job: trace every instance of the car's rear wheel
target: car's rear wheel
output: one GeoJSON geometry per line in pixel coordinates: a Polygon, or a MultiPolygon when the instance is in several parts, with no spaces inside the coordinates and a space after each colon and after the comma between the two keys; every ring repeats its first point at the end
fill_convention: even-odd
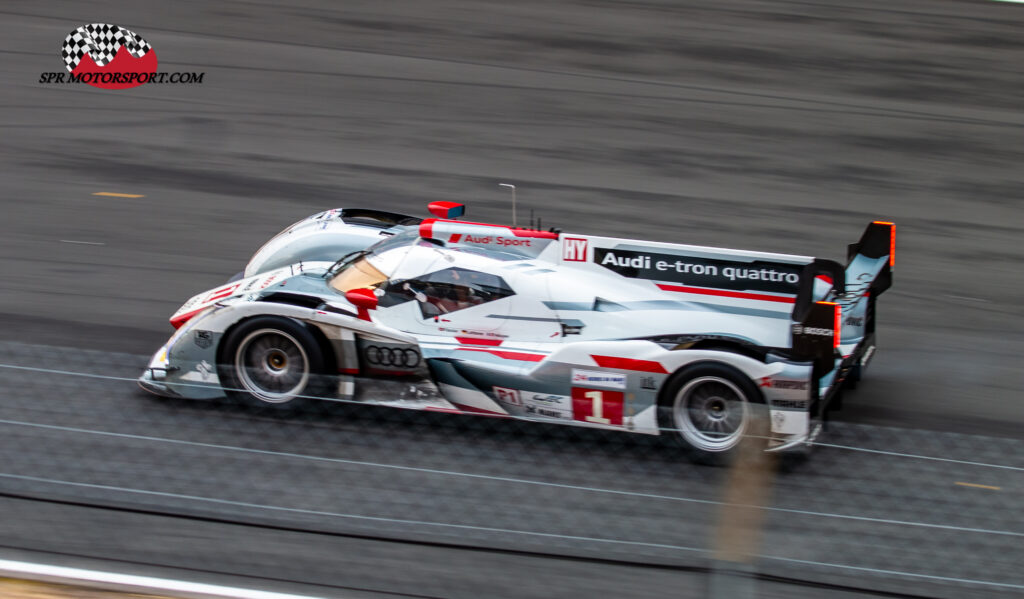
{"type": "Polygon", "coordinates": [[[660,411],[660,423],[665,432],[671,435],[684,446],[695,460],[703,463],[722,464],[732,459],[744,437],[750,437],[753,442],[766,445],[765,433],[759,427],[766,413],[758,391],[752,381],[731,367],[723,364],[703,363],[684,368],[671,379],[663,392],[660,411]]]}
{"type": "Polygon", "coordinates": [[[257,407],[278,410],[290,410],[310,403],[323,396],[327,388],[324,357],[319,345],[312,332],[303,325],[291,319],[276,317],[260,317],[244,322],[230,332],[224,341],[218,370],[227,395],[232,398],[257,407]]]}

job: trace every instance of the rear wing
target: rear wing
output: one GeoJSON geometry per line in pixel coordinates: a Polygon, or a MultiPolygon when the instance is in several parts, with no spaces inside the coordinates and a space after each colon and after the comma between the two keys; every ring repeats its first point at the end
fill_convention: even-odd
{"type": "Polygon", "coordinates": [[[872,306],[878,297],[892,285],[892,276],[895,260],[895,226],[892,222],[876,221],[868,225],[858,242],[848,246],[847,266],[842,267],[831,261],[816,260],[807,266],[793,315],[792,353],[795,358],[812,361],[819,375],[833,370],[838,360],[843,361],[851,357],[855,362],[874,341],[874,310],[872,306]],[[822,281],[828,286],[823,288],[822,281]]]}
{"type": "MultiPolygon", "coordinates": [[[[852,286],[867,287],[862,291],[869,292],[875,298],[892,285],[892,272],[895,261],[895,223],[875,220],[867,227],[860,240],[848,247],[848,256],[847,277],[852,286]]],[[[851,288],[845,292],[852,292],[851,288]]]]}

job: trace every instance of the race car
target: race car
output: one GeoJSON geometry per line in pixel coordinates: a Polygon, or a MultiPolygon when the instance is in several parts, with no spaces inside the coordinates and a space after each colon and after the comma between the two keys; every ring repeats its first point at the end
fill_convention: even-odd
{"type": "Polygon", "coordinates": [[[813,257],[605,237],[464,221],[462,204],[435,201],[427,219],[369,209],[334,209],[318,213],[285,229],[257,251],[244,270],[225,285],[193,296],[169,320],[177,330],[154,356],[138,381],[144,389],[164,396],[210,399],[224,396],[268,409],[284,410],[325,400],[509,417],[655,435],[670,434],[702,462],[729,458],[760,416],[771,424],[763,442],[767,451],[806,449],[818,434],[831,400],[860,377],[875,351],[875,306],[879,295],[891,285],[895,245],[895,224],[871,222],[858,243],[849,246],[847,265],[813,257]]]}

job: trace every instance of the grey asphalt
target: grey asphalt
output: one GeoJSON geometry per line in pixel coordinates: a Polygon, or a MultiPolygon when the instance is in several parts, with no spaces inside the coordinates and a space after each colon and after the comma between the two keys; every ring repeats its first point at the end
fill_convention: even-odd
{"type": "MultiPolygon", "coordinates": [[[[880,349],[865,382],[846,398],[828,442],[1021,466],[1024,331],[1020,326],[1024,173],[1021,100],[1024,89],[1024,6],[976,1],[763,2],[730,0],[715,3],[461,2],[325,3],[39,3],[11,1],[0,6],[2,217],[0,221],[0,334],[4,363],[130,377],[171,332],[166,319],[184,300],[236,273],[259,245],[284,226],[323,208],[360,205],[422,215],[427,201],[465,201],[472,220],[508,222],[509,202],[498,182],[516,183],[520,208],[569,231],[815,255],[839,260],[870,219],[897,222],[896,282],[879,306],[880,349]],[[150,85],[122,92],[38,84],[39,73],[63,69],[58,50],[66,33],[90,21],[131,27],[153,44],[163,71],[205,71],[202,85],[150,85]],[[94,196],[96,192],[142,194],[142,198],[94,196]]],[[[33,424],[287,451],[296,451],[391,464],[719,499],[722,472],[678,465],[656,442],[615,440],[609,452],[604,437],[470,425],[357,411],[315,425],[144,399],[126,382],[1,368],[4,432],[3,473],[164,492],[158,497],[8,478],[0,490],[70,501],[110,502],[196,514],[240,515],[265,524],[432,541],[455,534],[406,526],[189,501],[183,495],[347,514],[377,514],[634,540],[665,545],[706,547],[713,511],[646,501],[643,515],[610,499],[552,487],[537,495],[489,482],[327,466],[284,468],[271,456],[224,459],[218,449],[27,426],[33,424]]],[[[74,554],[197,569],[219,560],[227,576],[284,571],[282,586],[310,583],[326,594],[348,587],[434,596],[550,596],[556,593],[703,594],[704,575],[671,568],[701,565],[671,549],[635,549],[475,531],[454,535],[462,543],[584,557],[584,561],[490,554],[342,537],[127,515],[123,537],[106,548],[95,542],[110,526],[103,510],[10,499],[8,508],[40,516],[6,519],[0,543],[54,554],[70,539],[81,540],[74,554]],[[656,560],[666,571],[596,563],[601,557],[656,560]]],[[[778,480],[776,506],[1021,532],[1021,472],[877,457],[826,448],[778,480]],[[1000,492],[955,485],[956,481],[1001,488],[1000,492]]],[[[952,577],[1022,582],[1005,564],[1021,562],[1015,537],[849,522],[825,526],[775,513],[767,533],[781,557],[896,567],[952,577]]],[[[787,575],[932,595],[984,593],[981,587],[849,574],[776,562],[787,575]]],[[[763,583],[763,594],[795,591],[763,583]]]]}

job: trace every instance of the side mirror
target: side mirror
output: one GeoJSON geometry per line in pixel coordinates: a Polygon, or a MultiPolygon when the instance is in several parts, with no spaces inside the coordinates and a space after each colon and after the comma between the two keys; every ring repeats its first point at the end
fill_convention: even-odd
{"type": "Polygon", "coordinates": [[[360,288],[347,291],[345,294],[346,300],[358,308],[358,318],[363,320],[370,321],[369,310],[375,310],[378,305],[378,299],[373,290],[368,288],[360,288]]]}
{"type": "Polygon", "coordinates": [[[460,203],[445,201],[436,201],[428,204],[428,209],[431,214],[438,218],[445,219],[456,219],[465,214],[465,205],[460,203]]]}

